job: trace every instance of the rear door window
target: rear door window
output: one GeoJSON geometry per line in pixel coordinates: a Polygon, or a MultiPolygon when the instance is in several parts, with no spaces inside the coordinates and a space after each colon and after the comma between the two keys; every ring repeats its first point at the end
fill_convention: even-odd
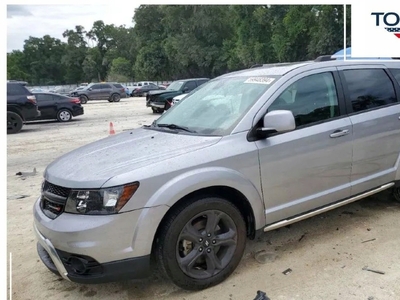
{"type": "Polygon", "coordinates": [[[54,99],[53,100],[53,95],[47,94],[36,94],[36,98],[38,103],[48,102],[49,101],[53,101],[54,99]]]}
{"type": "Polygon", "coordinates": [[[397,99],[393,83],[384,69],[352,69],[343,71],[348,91],[348,97],[347,101],[350,101],[350,106],[353,112],[359,112],[376,108],[392,104],[397,102],[397,99]]]}

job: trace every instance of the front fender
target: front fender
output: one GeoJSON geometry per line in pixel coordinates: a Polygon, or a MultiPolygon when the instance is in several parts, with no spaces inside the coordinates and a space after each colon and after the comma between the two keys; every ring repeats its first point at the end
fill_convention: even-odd
{"type": "Polygon", "coordinates": [[[262,198],[256,187],[250,181],[237,171],[231,169],[219,167],[210,167],[190,171],[180,175],[167,182],[157,190],[147,202],[142,212],[137,226],[135,230],[133,244],[140,245],[135,247],[135,255],[145,255],[150,253],[157,229],[162,220],[170,208],[181,199],[185,196],[200,189],[215,186],[223,186],[235,189],[242,193],[248,200],[253,210],[255,221],[255,230],[259,229],[265,226],[265,221],[264,206],[262,198]]]}
{"type": "Polygon", "coordinates": [[[244,195],[248,200],[253,210],[255,219],[255,225],[256,229],[262,228],[265,224],[264,204],[261,196],[254,184],[240,173],[232,169],[221,167],[205,167],[207,168],[197,169],[181,174],[162,185],[151,197],[146,204],[146,207],[160,206],[165,205],[172,207],[174,204],[185,196],[200,189],[216,186],[223,186],[235,189],[244,195]]]}

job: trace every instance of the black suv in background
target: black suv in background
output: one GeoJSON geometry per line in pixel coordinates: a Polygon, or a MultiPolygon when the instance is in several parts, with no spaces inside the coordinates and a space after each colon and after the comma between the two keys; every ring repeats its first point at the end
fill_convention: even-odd
{"type": "Polygon", "coordinates": [[[146,107],[152,107],[153,113],[160,112],[167,110],[171,107],[172,101],[174,97],[179,95],[188,93],[210,80],[209,78],[194,78],[190,79],[177,80],[171,83],[165,90],[155,91],[148,91],[146,98],[146,107]]]}
{"type": "Polygon", "coordinates": [[[107,100],[110,102],[119,102],[121,98],[126,98],[126,93],[125,89],[121,84],[112,82],[108,82],[106,83],[92,83],[86,86],[85,88],[71,92],[70,96],[79,98],[81,103],[84,104],[88,102],[86,101],[93,100],[107,100]]]}
{"type": "Polygon", "coordinates": [[[27,83],[19,81],[8,81],[7,84],[7,134],[12,134],[20,132],[22,128],[25,121],[32,120],[40,116],[40,112],[38,109],[36,98],[26,87],[27,83]]]}

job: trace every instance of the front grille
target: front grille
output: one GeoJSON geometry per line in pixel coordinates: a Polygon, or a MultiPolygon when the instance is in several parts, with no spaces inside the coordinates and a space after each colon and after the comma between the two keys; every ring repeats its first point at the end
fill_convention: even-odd
{"type": "Polygon", "coordinates": [[[65,205],[71,189],[52,184],[46,180],[43,185],[41,200],[41,208],[44,214],[49,218],[54,219],[60,215],[64,210],[65,205]]]}
{"type": "Polygon", "coordinates": [[[43,187],[43,191],[49,192],[49,193],[57,195],[57,196],[68,197],[69,194],[71,190],[70,188],[60,187],[62,186],[55,185],[47,181],[45,181],[43,187]]]}

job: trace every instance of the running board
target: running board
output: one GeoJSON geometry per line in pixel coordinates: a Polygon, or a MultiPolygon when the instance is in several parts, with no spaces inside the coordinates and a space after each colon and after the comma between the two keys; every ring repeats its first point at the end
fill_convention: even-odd
{"type": "Polygon", "coordinates": [[[299,221],[304,220],[317,215],[337,208],[348,204],[362,199],[385,190],[389,188],[394,186],[394,182],[393,182],[381,186],[381,187],[353,197],[343,201],[334,203],[334,204],[312,211],[294,218],[281,221],[269,225],[264,228],[264,232],[270,231],[282,227],[292,224],[299,221]]]}

